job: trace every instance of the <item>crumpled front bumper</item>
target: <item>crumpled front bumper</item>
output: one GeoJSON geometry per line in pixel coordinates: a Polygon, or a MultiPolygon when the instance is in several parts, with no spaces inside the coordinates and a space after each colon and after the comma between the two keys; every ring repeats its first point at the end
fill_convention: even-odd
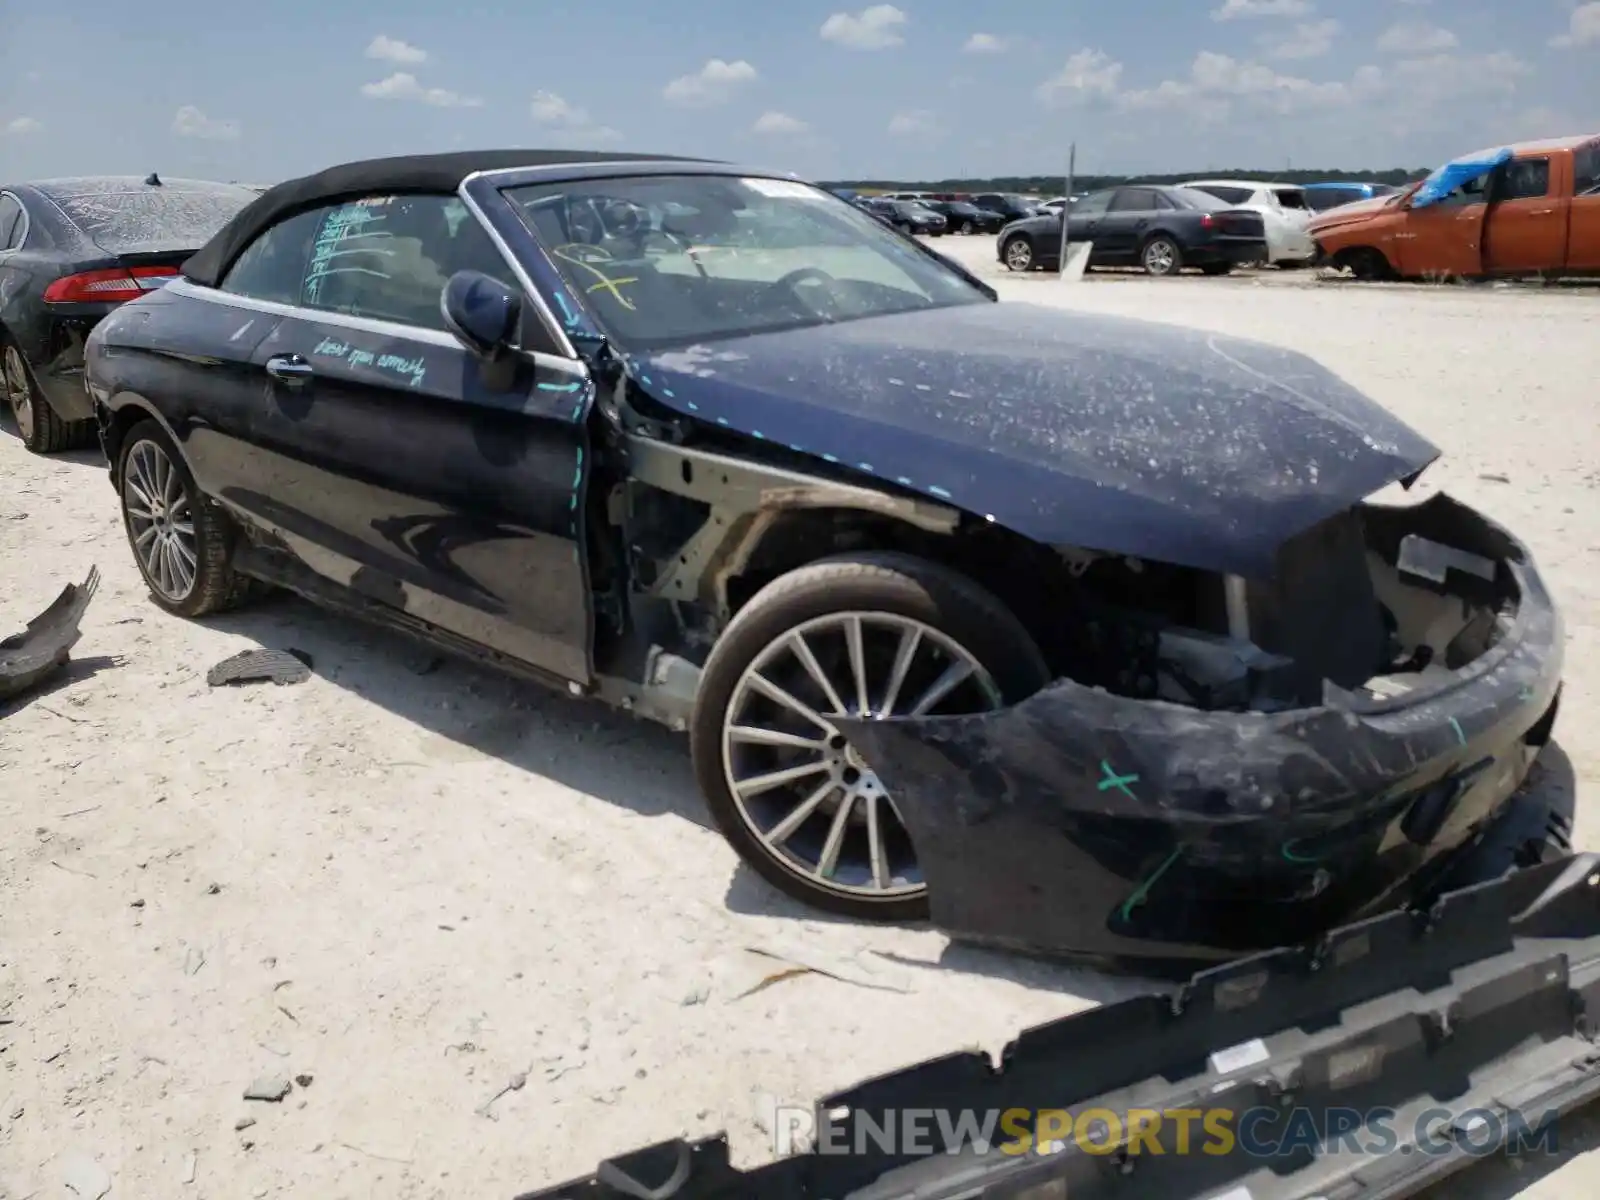
{"type": "Polygon", "coordinates": [[[1017,705],[987,715],[847,722],[842,725],[888,788],[916,846],[929,889],[932,920],[955,936],[1029,950],[1109,959],[1214,960],[1313,938],[1334,924],[1422,897],[1501,818],[1550,732],[1559,695],[1564,635],[1561,620],[1526,551],[1509,533],[1446,496],[1401,511],[1421,535],[1477,553],[1493,547],[1497,569],[1510,572],[1521,599],[1496,644],[1440,683],[1386,700],[1329,689],[1321,706],[1285,712],[1208,712],[1167,702],[1125,698],[1060,679],[1017,705]]]}

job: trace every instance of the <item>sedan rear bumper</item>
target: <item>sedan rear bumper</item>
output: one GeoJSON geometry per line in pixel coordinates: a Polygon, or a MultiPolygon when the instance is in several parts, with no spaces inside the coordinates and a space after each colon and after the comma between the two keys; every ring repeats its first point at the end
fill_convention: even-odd
{"type": "MultiPolygon", "coordinates": [[[[1126,698],[1061,679],[1016,705],[988,715],[846,723],[850,735],[895,797],[927,878],[933,920],[953,935],[1022,949],[1114,959],[1212,961],[1310,938],[1338,923],[1423,898],[1502,818],[1554,724],[1563,658],[1562,624],[1526,550],[1503,530],[1446,496],[1413,507],[1364,510],[1375,545],[1400,545],[1409,535],[1489,561],[1512,603],[1502,607],[1489,648],[1464,665],[1414,676],[1410,692],[1384,697],[1325,685],[1322,705],[1281,711],[1206,711],[1174,703],[1126,698]]],[[[1490,586],[1441,568],[1440,596],[1490,586]]]]}

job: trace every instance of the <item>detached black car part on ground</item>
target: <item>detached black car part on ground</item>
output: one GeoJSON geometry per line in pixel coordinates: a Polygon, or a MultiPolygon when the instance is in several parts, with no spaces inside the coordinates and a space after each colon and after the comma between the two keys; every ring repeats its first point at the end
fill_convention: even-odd
{"type": "Polygon", "coordinates": [[[268,190],[185,267],[185,278],[115,313],[89,339],[88,374],[131,545],[156,602],[189,616],[237,605],[263,580],[540,681],[688,730],[698,781],[719,827],[755,871],[806,903],[862,919],[932,919],[965,937],[1099,958],[1219,959],[1278,943],[1419,894],[1494,827],[1551,729],[1562,662],[1562,628],[1525,547],[1483,517],[1445,498],[1398,509],[1362,503],[1386,485],[1415,480],[1439,451],[1340,379],[1298,353],[1199,332],[1006,302],[958,266],[809,184],[718,164],[563,153],[507,152],[356,163],[268,190]]]}
{"type": "Polygon", "coordinates": [[[1600,855],[1568,857],[1449,895],[1427,913],[1396,913],[1334,930],[1311,946],[1278,950],[1198,974],[1180,991],[1122,1001],[1027,1031],[1005,1049],[998,1070],[984,1054],[960,1052],[859,1084],[815,1104],[814,1142],[843,1152],[802,1154],[745,1172],[730,1167],[725,1137],[664,1143],[612,1158],[593,1176],[518,1197],[523,1200],[1040,1200],[1323,1200],[1347,1197],[1399,1200],[1453,1174],[1500,1146],[1559,1145],[1559,1118],[1600,1096],[1600,855]],[[959,1129],[958,1116],[1013,1112],[1109,1115],[1077,1126],[1054,1153],[1061,1126],[1024,1124],[1023,1153],[986,1152],[923,1118],[921,1154],[882,1145],[884,1129],[901,1139],[906,1114],[946,1113],[945,1129],[959,1129]],[[1190,1137],[1145,1123],[1150,1141],[1129,1140],[1130,1115],[1195,1113],[1190,1137]]]}
{"type": "Polygon", "coordinates": [[[80,177],[0,187],[0,382],[23,443],[33,452],[48,453],[94,443],[93,409],[83,381],[83,344],[95,324],[118,305],[175,279],[182,264],[257,194],[244,186],[151,177],[80,177]]]}

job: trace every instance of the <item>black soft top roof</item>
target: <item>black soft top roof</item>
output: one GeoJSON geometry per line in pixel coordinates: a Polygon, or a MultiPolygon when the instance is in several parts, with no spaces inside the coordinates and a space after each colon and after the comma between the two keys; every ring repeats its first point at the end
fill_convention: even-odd
{"type": "Polygon", "coordinates": [[[183,264],[182,275],[199,285],[215,287],[240,253],[265,229],[295,212],[374,194],[434,193],[455,191],[466,177],[478,171],[523,167],[625,161],[707,161],[672,155],[538,149],[484,151],[393,157],[347,163],[275,185],[241,210],[199,251],[183,264]]]}

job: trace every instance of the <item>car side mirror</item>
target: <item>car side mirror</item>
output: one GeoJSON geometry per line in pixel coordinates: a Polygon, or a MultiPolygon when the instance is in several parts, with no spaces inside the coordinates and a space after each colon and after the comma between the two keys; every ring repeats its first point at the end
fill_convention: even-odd
{"type": "Polygon", "coordinates": [[[441,295],[441,311],[447,327],[469,352],[488,361],[497,361],[515,347],[521,324],[522,298],[499,281],[481,272],[464,270],[453,274],[443,287],[441,295]]]}

